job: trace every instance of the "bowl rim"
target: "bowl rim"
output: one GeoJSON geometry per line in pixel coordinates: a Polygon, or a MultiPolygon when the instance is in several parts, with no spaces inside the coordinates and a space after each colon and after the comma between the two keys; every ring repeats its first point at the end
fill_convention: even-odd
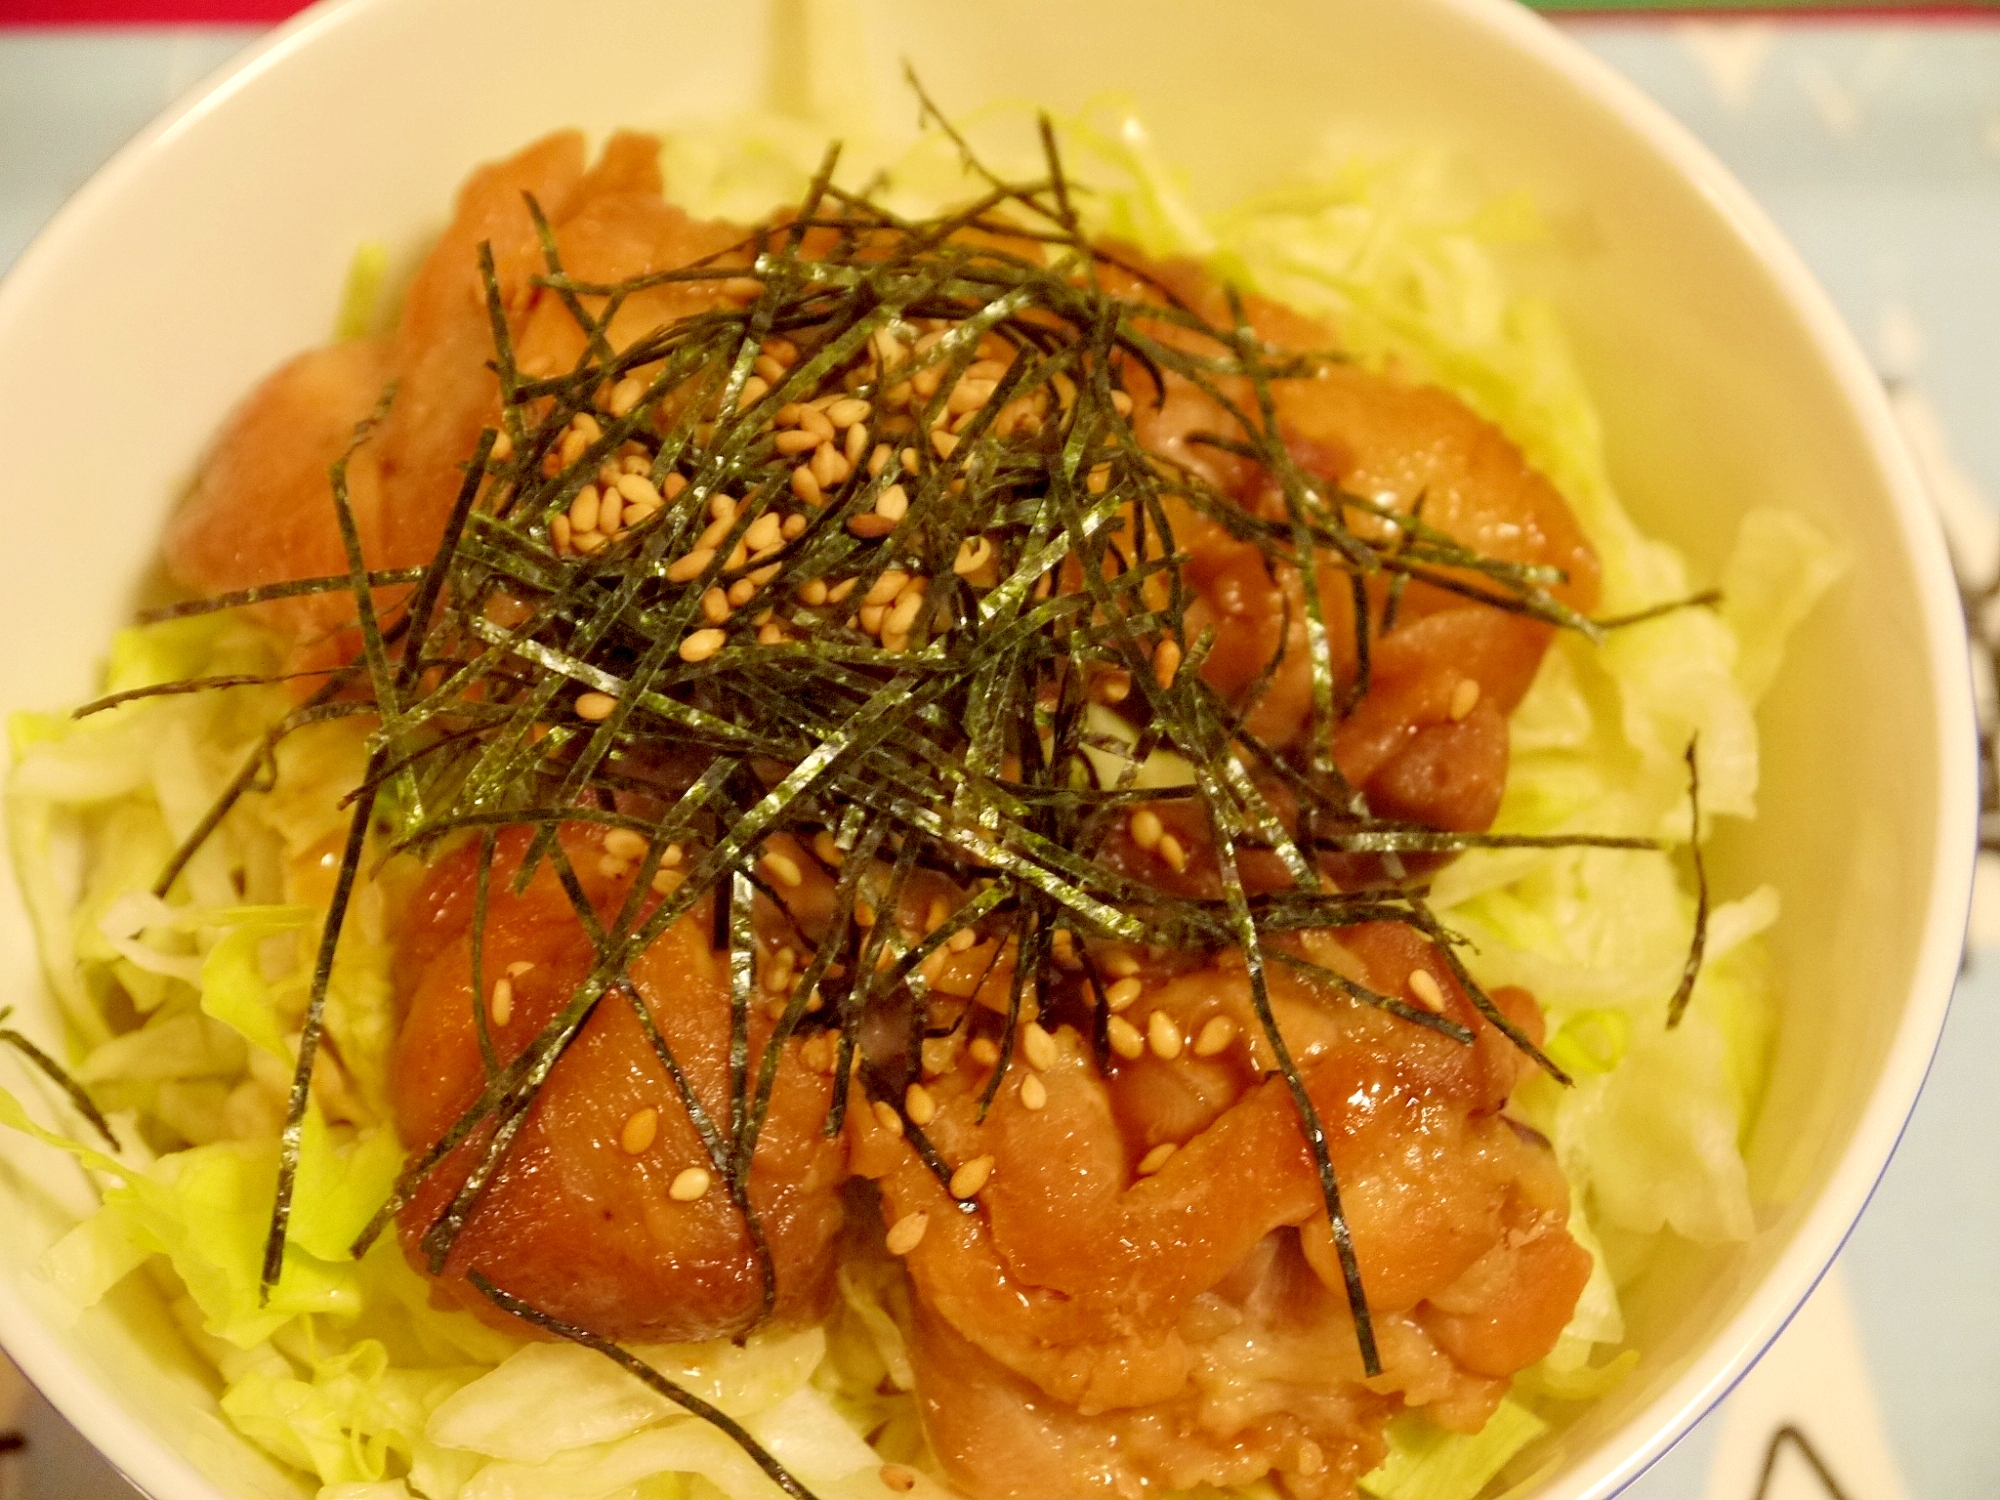
{"type": "MultiPolygon", "coordinates": [[[[1938,522],[1891,413],[1885,392],[1854,337],[1799,254],[1731,172],[1666,109],[1550,22],[1511,0],[1427,0],[1435,9],[1522,56],[1577,93],[1700,193],[1708,208],[1767,274],[1831,374],[1874,459],[1915,584],[1929,672],[1938,685],[1937,823],[1930,866],[1930,894],[1904,1012],[1843,1157],[1775,1263],[1709,1346],[1733,1351],[1723,1361],[1699,1358],[1599,1445],[1599,1454],[1540,1500],[1610,1500],[1655,1464],[1725,1397],[1778,1337],[1832,1266],[1879,1182],[1910,1117],[1939,1043],[1962,951],[1977,841],[1977,778],[1970,668],[1954,575],[1938,522]],[[1621,1447],[1617,1440],[1644,1428],[1641,1441],[1621,1447]]],[[[12,322],[95,219],[166,148],[324,34],[405,0],[319,0],[225,62],[123,145],[43,226],[0,282],[0,343],[12,322]]],[[[0,1323],[6,1352],[52,1405],[136,1488],[158,1500],[213,1500],[220,1493],[190,1460],[104,1392],[14,1283],[0,1276],[0,1323]]]]}

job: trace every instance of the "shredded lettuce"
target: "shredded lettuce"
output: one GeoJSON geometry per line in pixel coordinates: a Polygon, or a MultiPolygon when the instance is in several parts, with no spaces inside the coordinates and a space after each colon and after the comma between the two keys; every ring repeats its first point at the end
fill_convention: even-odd
{"type": "MultiPolygon", "coordinates": [[[[81,1306],[143,1266],[171,1266],[172,1308],[235,1430],[330,1500],[754,1500],[779,1493],[734,1444],[584,1349],[521,1341],[428,1303],[424,1284],[387,1241],[357,1264],[347,1249],[394,1179],[402,1152],[387,1118],[386,1065],[393,1029],[382,889],[361,885],[329,993],[328,1026],[340,1064],[315,1084],[281,1282],[264,1302],[258,1273],[311,948],[325,903],[325,859],[345,824],[330,790],[354,783],[364,750],[355,725],[327,723],[286,741],[272,788],[245,800],[163,900],[147,893],[155,875],[288,703],[280,688],[139,700],[83,720],[23,713],[10,720],[9,841],[78,1076],[118,1118],[129,1149],[118,1159],[45,1126],[0,1090],[0,1123],[70,1152],[101,1187],[103,1206],[51,1249],[43,1272],[81,1306]]],[[[1199,208],[1115,99],[1065,123],[1066,157],[1097,231],[1159,255],[1198,255],[1254,289],[1331,322],[1356,358],[1446,386],[1507,432],[1569,499],[1599,551],[1606,613],[1637,610],[1719,582],[1725,602],[1616,632],[1602,648],[1560,638],[1511,724],[1513,766],[1497,826],[1502,831],[1692,837],[1683,750],[1698,737],[1704,821],[1753,816],[1759,779],[1754,708],[1774,677],[1786,637],[1842,571],[1840,553],[1800,517],[1768,508],[1747,515],[1720,580],[1695,580],[1674,550],[1641,534],[1616,501],[1595,411],[1550,308],[1510,291],[1505,260],[1540,233],[1532,204],[1471,194],[1437,158],[1323,165],[1306,185],[1213,214],[1199,208]]],[[[1776,1024],[1776,982],[1760,936],[1779,915],[1775,891],[1718,892],[1706,964],[1681,1027],[1664,1028],[1694,906],[1684,862],[1621,850],[1478,851],[1440,872],[1433,902],[1478,944],[1469,961],[1484,984],[1531,987],[1547,1012],[1550,1051],[1578,1083],[1524,1085],[1517,1110],[1552,1141],[1573,1190],[1572,1230],[1594,1267],[1566,1334],[1477,1435],[1449,1433],[1413,1412],[1390,1424],[1390,1458],[1362,1483],[1375,1500],[1473,1500],[1505,1472],[1518,1479],[1559,1405],[1601,1395],[1630,1370],[1613,1247],[1667,1230],[1704,1243],[1743,1238],[1754,1222],[1740,1148],[1761,1100],[1776,1024]]],[[[840,1268],[841,1305],[824,1330],[641,1354],[733,1414],[825,1499],[887,1496],[881,1464],[927,1464],[906,1340],[907,1292],[894,1262],[855,1253],[840,1268]]],[[[750,219],[803,186],[825,134],[797,121],[761,119],[669,136],[663,166],[675,197],[694,212],[750,219]]],[[[111,643],[107,693],[199,675],[273,671],[273,647],[257,629],[218,615],[126,630],[111,643]]],[[[855,180],[886,170],[891,205],[921,213],[966,192],[955,148],[934,134],[908,149],[855,139],[843,161],[855,180]]],[[[366,246],[348,278],[341,335],[379,326],[386,259],[366,246]]],[[[968,124],[1017,132],[1025,111],[1001,106],[968,124]]],[[[1141,783],[1169,785],[1187,772],[1164,756],[1141,783]]],[[[914,1494],[947,1494],[924,1472],[914,1494]]]]}
{"type": "Polygon", "coordinates": [[[1473,1500],[1517,1453],[1548,1430],[1548,1423],[1514,1399],[1504,1401],[1477,1434],[1450,1433],[1419,1417],[1408,1415],[1392,1420],[1388,1428],[1389,1458],[1361,1482],[1361,1489],[1378,1500],[1473,1500]]]}

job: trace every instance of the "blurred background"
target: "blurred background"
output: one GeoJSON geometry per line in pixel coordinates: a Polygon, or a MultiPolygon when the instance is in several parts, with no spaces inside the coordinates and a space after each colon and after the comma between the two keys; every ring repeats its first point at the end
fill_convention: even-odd
{"type": "MultiPolygon", "coordinates": [[[[2000,628],[1987,605],[2000,569],[2000,197],[2000,0],[1981,4],[1647,3],[1643,0],[1541,0],[1535,8],[1678,117],[1746,183],[1813,267],[1886,383],[1907,440],[1939,508],[1966,587],[1976,635],[2000,628]]],[[[1628,1493],[1630,1500],[1956,1500],[2000,1494],[2000,1128],[1992,1105],[2000,1084],[2000,859],[1984,855],[1964,973],[1929,1085],[1898,1154],[1836,1268],[1778,1345],[1736,1393],[1628,1493]]],[[[87,176],[158,112],[297,8],[286,0],[0,0],[0,274],[87,176]]],[[[134,1493],[0,1360],[0,1500],[129,1500],[134,1493]]],[[[1981,651],[1977,670],[1990,684],[1991,656],[1981,651]]]]}

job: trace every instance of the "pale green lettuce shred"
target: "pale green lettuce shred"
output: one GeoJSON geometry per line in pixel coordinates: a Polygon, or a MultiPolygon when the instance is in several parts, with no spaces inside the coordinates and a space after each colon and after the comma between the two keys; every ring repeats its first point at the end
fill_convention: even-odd
{"type": "MultiPolygon", "coordinates": [[[[71,1151],[102,1186],[104,1206],[50,1251],[45,1274],[81,1305],[156,1257],[171,1265],[187,1341],[216,1368],[221,1409],[260,1450],[314,1480],[319,1500],[758,1500],[779,1493],[735,1444],[583,1349],[517,1340],[428,1303],[425,1285],[388,1241],[357,1264],[347,1250],[401,1164],[385,1103],[392,1024],[380,892],[361,885],[327,1004],[341,1087],[310,1111],[283,1277],[266,1305],[256,1283],[320,892],[294,893],[287,877],[333,847],[346,820],[328,789],[353,784],[364,750],[354,725],[325,724],[286,742],[275,787],[248,798],[163,902],[144,893],[287,700],[275,687],[145,700],[84,720],[22,713],[10,721],[9,837],[49,981],[75,1042],[69,1059],[123,1128],[123,1160],[45,1128],[0,1091],[0,1122],[71,1151]]],[[[1704,821],[1753,813],[1759,783],[1754,713],[1791,631],[1840,572],[1843,559],[1809,523],[1775,508],[1746,516],[1721,579],[1692,579],[1680,555],[1634,528],[1611,489],[1597,416],[1550,308],[1510,291],[1504,261],[1540,234],[1531,203],[1479,197],[1434,157],[1326,165],[1308,184],[1213,215],[1198,208],[1127,109],[1111,99],[1064,123],[1068,165],[1094,229],[1159,255],[1198,254],[1256,290],[1331,322],[1354,357],[1448,387],[1507,432],[1566,495],[1599,550],[1606,614],[1636,610],[1720,582],[1727,600],[1615,633],[1602,649],[1560,637],[1511,725],[1513,759],[1499,829],[1690,837],[1684,747],[1699,736],[1704,821]]],[[[1572,1229],[1594,1268],[1566,1334],[1477,1435],[1448,1434],[1415,1412],[1390,1425],[1390,1458],[1362,1483],[1375,1500],[1469,1500],[1522,1466],[1548,1421],[1528,1404],[1591,1399],[1629,1371],[1617,1285],[1597,1232],[1740,1239],[1754,1222],[1740,1150],[1763,1089],[1776,1020],[1775,984],[1760,935],[1778,916],[1776,892],[1717,892],[1708,960],[1682,1026],[1664,1029],[1693,911],[1685,863],[1642,852],[1576,850],[1475,852],[1438,875],[1434,903],[1479,945],[1468,959],[1484,983],[1528,985],[1547,1009],[1550,1052],[1578,1078],[1574,1089],[1527,1085],[1519,1109],[1552,1141],[1573,1190],[1572,1229]]],[[[885,1497],[879,1464],[926,1462],[906,1341],[907,1293],[894,1262],[851,1254],[840,1269],[841,1308],[824,1331],[644,1354],[660,1369],[737,1415],[825,1500],[885,1497]]],[[[667,138],[669,190],[693,212],[749,219],[799,190],[821,154],[822,130],[764,117],[667,138]]],[[[106,692],[210,673],[272,671],[272,647],[257,630],[212,616],[120,632],[107,667],[106,692]]],[[[908,150],[860,138],[842,160],[853,184],[886,169],[892,205],[921,213],[967,193],[955,150],[934,134],[908,150]]],[[[358,257],[343,331],[362,328],[382,302],[380,254],[358,257]]],[[[968,123],[1021,137],[1024,109],[999,106],[968,123]]],[[[988,160],[1027,175],[1039,163],[989,149],[988,160]]],[[[926,1474],[915,1494],[945,1496],[926,1474]]]]}
{"type": "Polygon", "coordinates": [[[1361,1481],[1361,1488],[1376,1500],[1474,1500],[1515,1455],[1548,1430],[1548,1423],[1514,1399],[1506,1399],[1477,1434],[1450,1433],[1411,1413],[1392,1420],[1387,1430],[1390,1452],[1384,1463],[1361,1481]]]}

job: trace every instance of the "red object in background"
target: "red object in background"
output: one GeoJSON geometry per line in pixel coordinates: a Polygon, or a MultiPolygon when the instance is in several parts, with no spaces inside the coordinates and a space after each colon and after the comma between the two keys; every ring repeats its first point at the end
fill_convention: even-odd
{"type": "Polygon", "coordinates": [[[0,0],[0,27],[122,26],[179,24],[266,25],[278,22],[304,8],[307,0],[0,0]]]}

